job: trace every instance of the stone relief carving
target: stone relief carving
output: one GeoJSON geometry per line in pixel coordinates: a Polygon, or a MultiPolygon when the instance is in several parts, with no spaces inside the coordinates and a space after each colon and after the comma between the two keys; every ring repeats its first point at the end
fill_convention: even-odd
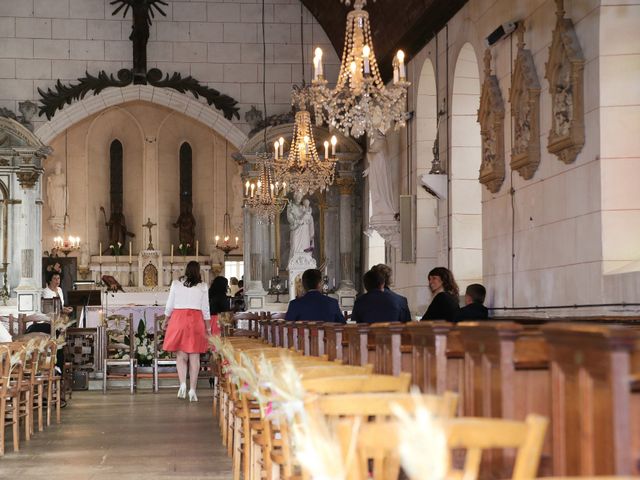
{"type": "Polygon", "coordinates": [[[565,163],[573,163],[585,142],[584,123],[584,101],[583,92],[584,58],[572,21],[564,17],[565,12],[562,0],[556,0],[557,9],[556,13],[557,19],[549,52],[549,59],[546,65],[545,77],[549,83],[549,88],[552,98],[552,123],[548,138],[547,149],[565,163]]]}
{"type": "Polygon", "coordinates": [[[504,139],[504,104],[497,77],[491,74],[491,54],[488,48],[484,55],[485,74],[477,120],[481,127],[482,151],[482,159],[479,176],[479,181],[488,188],[490,192],[495,193],[499,191],[505,176],[504,139]]]}
{"type": "Polygon", "coordinates": [[[525,179],[531,179],[535,173],[540,162],[539,120],[540,100],[540,87],[532,54],[530,50],[524,48],[524,24],[520,22],[517,30],[518,42],[518,51],[511,81],[510,98],[514,132],[510,166],[515,170],[525,179]]]}

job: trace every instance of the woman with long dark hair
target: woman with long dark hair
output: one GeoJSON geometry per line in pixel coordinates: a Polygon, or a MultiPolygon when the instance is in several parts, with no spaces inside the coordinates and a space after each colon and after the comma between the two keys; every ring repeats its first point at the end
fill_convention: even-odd
{"type": "Polygon", "coordinates": [[[200,366],[200,354],[208,351],[208,345],[205,322],[210,320],[209,300],[206,283],[202,282],[199,262],[191,261],[186,266],[185,275],[179,279],[172,282],[168,300],[165,309],[165,315],[169,318],[163,346],[163,351],[177,352],[177,367],[180,386],[178,393],[178,398],[186,398],[186,386],[187,368],[189,372],[190,388],[188,393],[190,401],[198,401],[196,390],[200,366]]]}
{"type": "Polygon", "coordinates": [[[218,325],[218,314],[232,310],[231,308],[230,298],[227,293],[229,284],[227,279],[222,276],[217,276],[213,281],[209,290],[209,299],[210,311],[212,316],[211,325],[211,333],[214,335],[220,335],[220,329],[218,325]]]}
{"type": "Polygon", "coordinates": [[[453,273],[445,267],[436,267],[429,272],[428,277],[429,286],[433,297],[431,303],[421,320],[439,320],[454,321],[459,311],[459,290],[454,278],[453,273]]]}

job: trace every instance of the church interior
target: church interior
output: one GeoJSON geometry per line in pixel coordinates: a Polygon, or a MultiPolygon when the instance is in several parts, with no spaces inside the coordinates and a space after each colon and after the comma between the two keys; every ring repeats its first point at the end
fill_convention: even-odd
{"type": "Polygon", "coordinates": [[[566,478],[631,478],[640,475],[640,191],[640,0],[0,0],[0,478],[56,479],[149,478],[283,480],[566,478]]]}

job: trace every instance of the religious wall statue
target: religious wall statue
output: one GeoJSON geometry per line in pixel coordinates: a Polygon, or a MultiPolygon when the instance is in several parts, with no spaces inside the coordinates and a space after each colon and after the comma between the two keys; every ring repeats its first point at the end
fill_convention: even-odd
{"type": "Polygon", "coordinates": [[[482,152],[482,158],[479,175],[479,180],[481,184],[485,185],[490,192],[497,193],[503,184],[505,173],[504,142],[504,122],[505,108],[497,77],[491,73],[491,54],[489,49],[486,49],[484,59],[484,79],[477,119],[481,126],[482,152]]]}
{"type": "Polygon", "coordinates": [[[297,190],[293,196],[293,202],[289,202],[287,209],[287,220],[290,226],[290,260],[298,255],[307,255],[311,258],[314,247],[314,225],[310,203],[308,199],[303,199],[303,194],[297,190]]]}
{"type": "Polygon", "coordinates": [[[135,237],[135,234],[127,230],[125,219],[125,217],[120,206],[116,205],[112,205],[112,211],[109,220],[107,220],[105,209],[100,207],[104,217],[109,236],[109,242],[106,249],[104,249],[103,253],[110,251],[110,245],[117,245],[119,242],[121,246],[126,245],[127,237],[135,237]]]}
{"type": "Polygon", "coordinates": [[[518,51],[511,79],[510,95],[511,111],[513,127],[513,140],[510,166],[515,170],[525,179],[531,179],[536,171],[540,162],[540,129],[539,122],[540,100],[540,87],[533,57],[531,51],[525,48],[524,35],[525,29],[524,22],[518,22],[516,34],[518,38],[518,51]]]}
{"type": "Polygon", "coordinates": [[[551,45],[549,49],[549,59],[546,65],[546,77],[549,83],[549,92],[552,98],[551,107],[551,127],[548,138],[548,151],[558,156],[561,161],[568,164],[574,161],[585,143],[583,81],[585,60],[572,21],[564,17],[564,8],[562,0],[556,0],[557,7],[556,16],[556,24],[551,45]]]}
{"type": "Polygon", "coordinates": [[[173,227],[179,229],[179,241],[189,256],[194,251],[195,239],[195,233],[196,221],[192,211],[192,203],[191,199],[181,199],[181,212],[173,227]]]}
{"type": "Polygon", "coordinates": [[[47,201],[50,212],[49,223],[55,231],[59,231],[63,230],[65,221],[65,209],[66,179],[65,174],[61,171],[61,162],[55,162],[54,172],[49,175],[47,179],[47,201]]]}

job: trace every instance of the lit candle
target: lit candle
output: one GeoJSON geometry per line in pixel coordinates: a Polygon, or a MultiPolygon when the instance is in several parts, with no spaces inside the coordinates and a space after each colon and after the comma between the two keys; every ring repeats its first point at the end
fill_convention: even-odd
{"type": "Polygon", "coordinates": [[[370,47],[366,44],[363,48],[363,52],[364,70],[364,74],[369,76],[370,72],[370,58],[369,60],[370,53],[370,47]]]}
{"type": "Polygon", "coordinates": [[[282,157],[283,157],[283,152],[284,138],[282,137],[280,137],[278,141],[279,145],[279,156],[282,157]]]}
{"type": "Polygon", "coordinates": [[[352,61],[350,65],[350,68],[352,77],[355,76],[356,71],[357,69],[357,65],[355,61],[352,61]]]}
{"type": "Polygon", "coordinates": [[[403,51],[402,50],[398,50],[397,55],[399,70],[399,76],[400,80],[402,80],[406,79],[406,71],[404,63],[404,59],[405,55],[403,51]]]}
{"type": "Polygon", "coordinates": [[[276,141],[274,143],[274,156],[275,160],[278,160],[279,147],[279,143],[280,142],[276,141]]]}
{"type": "Polygon", "coordinates": [[[337,138],[334,134],[331,138],[331,144],[332,148],[331,151],[332,157],[335,157],[336,153],[336,150],[337,138]]]}
{"type": "Polygon", "coordinates": [[[236,247],[238,246],[239,236],[238,238],[236,235],[235,240],[236,247]]]}
{"type": "Polygon", "coordinates": [[[175,245],[171,244],[170,257],[170,263],[173,263],[174,257],[174,246],[175,245]]]}
{"type": "Polygon", "coordinates": [[[329,141],[324,140],[324,159],[327,160],[329,155],[329,141]]]}
{"type": "Polygon", "coordinates": [[[196,240],[195,245],[195,251],[196,261],[199,255],[199,242],[200,241],[196,240]]]}
{"type": "Polygon", "coordinates": [[[102,264],[102,244],[100,241],[99,246],[99,263],[102,264]]]}
{"type": "Polygon", "coordinates": [[[314,64],[315,70],[315,77],[316,79],[324,77],[323,76],[323,70],[322,57],[323,53],[321,48],[317,47],[315,50],[314,64]]]}
{"type": "Polygon", "coordinates": [[[129,263],[132,263],[132,243],[130,240],[129,245],[129,263]]]}
{"type": "Polygon", "coordinates": [[[394,61],[393,74],[393,83],[396,84],[399,82],[399,73],[398,66],[397,66],[394,61]]]}
{"type": "Polygon", "coordinates": [[[250,189],[251,191],[250,195],[253,199],[255,187],[255,184],[251,183],[250,187],[251,187],[250,189]]]}
{"type": "Polygon", "coordinates": [[[274,195],[274,184],[272,184],[270,186],[271,194],[272,198],[274,195]]]}
{"type": "Polygon", "coordinates": [[[249,193],[250,183],[248,179],[245,184],[245,196],[248,196],[249,193]]]}
{"type": "Polygon", "coordinates": [[[215,237],[216,246],[218,246],[219,240],[220,237],[217,235],[215,237]]]}

